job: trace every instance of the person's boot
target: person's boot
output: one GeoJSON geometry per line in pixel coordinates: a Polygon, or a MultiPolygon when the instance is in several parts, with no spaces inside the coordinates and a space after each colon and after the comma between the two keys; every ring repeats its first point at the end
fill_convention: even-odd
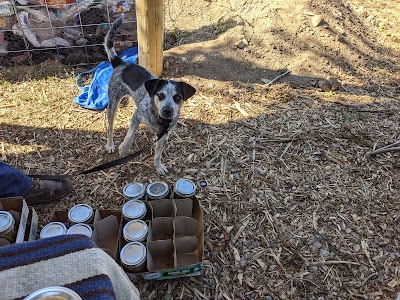
{"type": "Polygon", "coordinates": [[[72,192],[73,188],[71,183],[69,179],[52,180],[48,180],[32,179],[32,188],[25,197],[25,199],[28,205],[40,204],[44,204],[61,200],[72,192]]]}

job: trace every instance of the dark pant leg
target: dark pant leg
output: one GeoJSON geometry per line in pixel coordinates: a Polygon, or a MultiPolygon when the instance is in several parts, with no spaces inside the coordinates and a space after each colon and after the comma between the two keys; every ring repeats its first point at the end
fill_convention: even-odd
{"type": "Polygon", "coordinates": [[[32,179],[25,174],[21,171],[5,163],[0,161],[0,197],[26,196],[32,186],[32,179]]]}

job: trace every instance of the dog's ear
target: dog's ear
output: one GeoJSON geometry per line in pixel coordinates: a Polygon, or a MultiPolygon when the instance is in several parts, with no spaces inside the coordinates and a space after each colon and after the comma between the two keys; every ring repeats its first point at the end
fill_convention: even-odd
{"type": "Polygon", "coordinates": [[[153,97],[156,93],[158,86],[161,80],[159,79],[153,79],[145,81],[145,87],[150,96],[153,97]]]}
{"type": "Polygon", "coordinates": [[[196,92],[196,89],[190,85],[184,82],[181,82],[183,91],[183,99],[186,100],[193,96],[196,92]]]}

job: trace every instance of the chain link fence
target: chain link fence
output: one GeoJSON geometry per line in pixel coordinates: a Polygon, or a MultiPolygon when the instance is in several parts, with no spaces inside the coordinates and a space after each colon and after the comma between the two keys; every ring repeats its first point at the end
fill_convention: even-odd
{"type": "Polygon", "coordinates": [[[107,59],[103,46],[104,37],[113,21],[123,12],[125,13],[125,21],[116,38],[115,47],[118,52],[137,45],[137,36],[135,6],[134,0],[7,0],[0,0],[0,67],[19,65],[33,65],[38,64],[48,59],[55,59],[69,66],[91,65],[107,59]]]}

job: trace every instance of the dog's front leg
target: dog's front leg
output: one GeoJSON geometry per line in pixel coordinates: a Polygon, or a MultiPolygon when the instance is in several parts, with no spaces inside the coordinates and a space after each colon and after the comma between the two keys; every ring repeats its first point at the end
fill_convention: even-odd
{"type": "Polygon", "coordinates": [[[129,151],[129,150],[132,146],[135,135],[136,132],[140,123],[139,120],[137,113],[135,112],[132,118],[130,126],[128,131],[124,139],[124,140],[119,147],[119,150],[120,156],[126,156],[129,151]]]}
{"type": "Polygon", "coordinates": [[[165,165],[161,163],[161,160],[162,154],[166,147],[170,134],[173,130],[173,128],[171,128],[161,139],[157,141],[155,148],[154,165],[156,170],[158,174],[163,175],[167,174],[168,170],[165,165]]]}

